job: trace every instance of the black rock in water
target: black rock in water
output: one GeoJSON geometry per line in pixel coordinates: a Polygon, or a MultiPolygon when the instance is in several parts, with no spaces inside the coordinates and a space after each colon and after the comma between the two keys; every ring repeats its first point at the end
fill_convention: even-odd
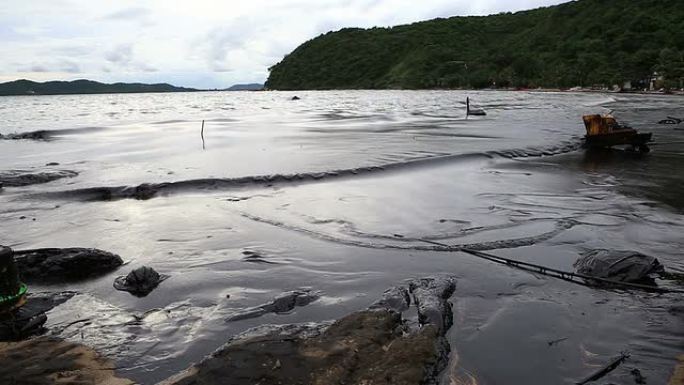
{"type": "Polygon", "coordinates": [[[145,266],[143,266],[132,271],[126,276],[117,277],[114,282],[114,288],[123,291],[127,291],[136,296],[143,297],[147,295],[151,292],[164,280],[169,277],[161,275],[152,268],[145,266]]]}
{"type": "Polygon", "coordinates": [[[116,269],[123,264],[123,260],[117,255],[97,249],[81,248],[45,248],[39,249],[15,251],[15,260],[22,280],[28,283],[34,283],[49,284],[71,282],[104,275],[116,269]]]}
{"type": "Polygon", "coordinates": [[[664,272],[664,268],[656,258],[632,251],[626,251],[604,250],[600,249],[591,251],[586,253],[574,263],[577,273],[593,277],[609,279],[617,281],[636,283],[652,281],[654,275],[664,272]]]}
{"type": "Polygon", "coordinates": [[[299,97],[295,95],[295,96],[292,97],[291,100],[296,101],[296,100],[300,100],[300,97],[299,97]]]}

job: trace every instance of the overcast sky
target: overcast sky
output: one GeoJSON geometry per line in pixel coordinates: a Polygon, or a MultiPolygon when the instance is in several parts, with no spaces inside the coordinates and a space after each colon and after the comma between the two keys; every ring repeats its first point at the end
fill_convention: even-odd
{"type": "Polygon", "coordinates": [[[264,82],[268,75],[267,68],[305,41],[326,32],[346,27],[390,26],[439,17],[466,15],[480,15],[533,8],[561,3],[568,0],[247,0],[148,0],[0,0],[0,82],[24,78],[39,81],[59,79],[66,80],[85,78],[108,82],[124,81],[165,82],[183,86],[206,88],[223,88],[236,83],[264,82]]]}

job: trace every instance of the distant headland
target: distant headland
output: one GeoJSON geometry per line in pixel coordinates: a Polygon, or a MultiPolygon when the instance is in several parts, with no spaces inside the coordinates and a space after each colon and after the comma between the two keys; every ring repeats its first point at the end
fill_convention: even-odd
{"type": "Polygon", "coordinates": [[[73,94],[96,94],[119,93],[146,93],[169,92],[190,92],[199,90],[191,88],[179,87],[164,83],[154,84],[132,83],[119,83],[107,84],[85,79],[70,81],[59,81],[37,82],[23,79],[4,83],[0,83],[0,96],[27,95],[50,95],[73,94]]]}
{"type": "Polygon", "coordinates": [[[225,89],[215,89],[211,90],[179,87],[166,83],[149,84],[139,83],[122,83],[120,82],[108,84],[90,80],[83,79],[71,81],[59,81],[37,82],[24,79],[4,83],[0,83],[0,96],[41,95],[95,94],[124,93],[157,93],[180,92],[221,91],[259,91],[264,89],[264,85],[260,83],[255,83],[237,84],[225,89]]]}
{"type": "Polygon", "coordinates": [[[250,83],[246,84],[236,84],[224,90],[229,91],[259,91],[264,90],[264,85],[260,83],[250,83]]]}

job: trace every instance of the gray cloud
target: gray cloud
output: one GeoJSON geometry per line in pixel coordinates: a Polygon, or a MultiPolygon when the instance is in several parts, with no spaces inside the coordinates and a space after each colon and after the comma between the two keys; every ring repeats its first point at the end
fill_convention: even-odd
{"type": "Polygon", "coordinates": [[[49,72],[48,68],[42,65],[32,65],[29,67],[24,67],[19,69],[19,71],[24,72],[38,72],[36,73],[45,72],[49,72]]]}
{"type": "Polygon", "coordinates": [[[140,19],[145,18],[153,14],[153,11],[147,8],[141,7],[134,7],[130,8],[127,8],[114,12],[108,14],[103,17],[103,19],[116,20],[129,20],[140,19]]]}
{"type": "Polygon", "coordinates": [[[122,44],[109,51],[105,53],[104,57],[108,62],[121,65],[125,65],[131,62],[133,55],[133,50],[131,44],[122,44]]]}
{"type": "Polygon", "coordinates": [[[52,49],[53,53],[58,56],[66,56],[70,57],[81,56],[85,56],[93,52],[93,48],[88,46],[82,45],[66,45],[64,46],[57,46],[52,49]]]}
{"type": "Polygon", "coordinates": [[[70,73],[81,73],[81,69],[79,65],[77,63],[67,60],[62,60],[58,65],[57,67],[59,71],[70,73]]]}
{"type": "Polygon", "coordinates": [[[150,73],[159,71],[158,69],[150,65],[143,63],[136,63],[135,66],[135,68],[143,72],[150,73]]]}
{"type": "Polygon", "coordinates": [[[40,64],[36,63],[26,66],[21,66],[17,67],[17,72],[40,73],[58,72],[75,73],[80,73],[81,70],[78,64],[72,61],[63,59],[62,60],[52,61],[54,62],[40,64]]]}

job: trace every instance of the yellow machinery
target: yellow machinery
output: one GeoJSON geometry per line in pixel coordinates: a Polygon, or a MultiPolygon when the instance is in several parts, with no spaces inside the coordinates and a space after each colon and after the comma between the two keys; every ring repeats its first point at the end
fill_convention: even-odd
{"type": "Polygon", "coordinates": [[[582,117],[586,128],[585,146],[589,148],[605,148],[617,145],[631,145],[632,149],[644,153],[651,151],[646,144],[651,141],[652,133],[639,134],[635,129],[621,125],[617,121],[611,114],[601,115],[595,115],[586,115],[582,117]]]}

